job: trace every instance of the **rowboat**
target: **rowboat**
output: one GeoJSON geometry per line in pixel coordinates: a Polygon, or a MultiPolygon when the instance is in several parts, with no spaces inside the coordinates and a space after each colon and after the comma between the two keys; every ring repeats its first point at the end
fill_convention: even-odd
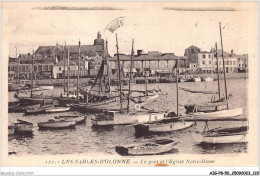
{"type": "Polygon", "coordinates": [[[186,109],[187,113],[190,112],[212,112],[216,111],[223,110],[227,109],[227,101],[223,101],[225,102],[214,102],[198,104],[190,104],[184,105],[185,109],[186,109]]]}
{"type": "Polygon", "coordinates": [[[16,134],[31,134],[33,131],[33,124],[29,122],[22,120],[18,119],[17,121],[19,122],[14,123],[14,129],[16,134]]]}
{"type": "Polygon", "coordinates": [[[15,130],[13,126],[9,126],[8,124],[8,135],[13,135],[15,131],[15,130]]]}
{"type": "Polygon", "coordinates": [[[96,117],[91,119],[93,125],[98,125],[102,126],[107,125],[125,125],[141,123],[145,123],[162,120],[166,118],[169,118],[165,112],[151,113],[135,112],[137,113],[124,113],[116,111],[108,111],[101,114],[99,114],[95,116],[96,117]]]}
{"type": "Polygon", "coordinates": [[[58,120],[50,119],[50,120],[46,122],[42,122],[38,123],[38,126],[40,130],[53,129],[62,129],[71,128],[75,128],[75,126],[76,122],[74,121],[58,120]]]}
{"type": "Polygon", "coordinates": [[[197,141],[201,143],[214,144],[225,144],[230,143],[228,144],[235,143],[245,143],[247,142],[246,138],[247,134],[248,126],[242,126],[240,127],[227,128],[223,128],[216,130],[211,130],[202,134],[202,138],[200,139],[197,138],[197,141]]]}
{"type": "Polygon", "coordinates": [[[152,155],[156,155],[166,153],[174,149],[174,147],[178,142],[177,140],[163,139],[159,140],[157,140],[153,142],[149,142],[142,145],[134,146],[130,146],[126,147],[122,146],[117,146],[115,147],[115,151],[119,154],[123,156],[133,156],[152,155]]]}
{"type": "Polygon", "coordinates": [[[202,77],[202,81],[209,82],[211,82],[215,80],[211,77],[202,77]]]}
{"type": "Polygon", "coordinates": [[[233,109],[230,109],[218,111],[206,113],[202,112],[197,112],[193,114],[195,119],[202,119],[207,120],[207,119],[211,120],[214,119],[229,118],[236,117],[240,116],[242,113],[242,108],[237,108],[233,109]]]}
{"type": "Polygon", "coordinates": [[[196,82],[201,82],[201,78],[199,77],[195,77],[191,79],[193,80],[191,81],[196,82]]]}
{"type": "Polygon", "coordinates": [[[176,122],[162,122],[154,123],[140,124],[134,125],[136,135],[144,135],[154,133],[158,133],[171,132],[185,129],[190,127],[194,125],[194,122],[182,121],[178,121],[176,122]]]}
{"type": "Polygon", "coordinates": [[[70,110],[70,107],[51,107],[49,108],[45,108],[45,112],[48,113],[55,113],[62,112],[66,112],[70,110]]]}
{"type": "Polygon", "coordinates": [[[86,121],[86,117],[88,116],[80,115],[82,116],[76,115],[72,115],[68,116],[58,116],[53,118],[57,119],[61,119],[67,121],[75,121],[76,124],[79,124],[87,122],[86,121]]]}
{"type": "Polygon", "coordinates": [[[43,90],[51,90],[55,87],[53,86],[40,86],[39,88],[43,90]]]}
{"type": "Polygon", "coordinates": [[[35,107],[28,107],[25,111],[25,115],[38,114],[40,114],[45,113],[45,109],[49,107],[51,107],[51,105],[45,105],[47,106],[35,107]]]}

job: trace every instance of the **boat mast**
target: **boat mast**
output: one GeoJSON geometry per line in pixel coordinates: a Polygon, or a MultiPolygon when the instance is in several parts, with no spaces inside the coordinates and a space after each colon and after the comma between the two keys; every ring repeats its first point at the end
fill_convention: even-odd
{"type": "MultiPolygon", "coordinates": [[[[145,72],[145,90],[147,95],[147,85],[148,79],[147,81],[146,69],[145,72]]],[[[146,67],[147,61],[147,57],[145,55],[145,68],[148,68],[146,67]]]]}
{"type": "Polygon", "coordinates": [[[106,39],[106,53],[107,67],[107,74],[108,78],[109,92],[109,98],[111,98],[111,88],[110,85],[111,87],[110,82],[110,75],[109,64],[108,49],[108,42],[106,39]]]}
{"type": "Polygon", "coordinates": [[[81,42],[79,40],[79,50],[78,63],[78,68],[77,81],[77,93],[76,91],[77,95],[77,101],[79,98],[79,76],[80,62],[80,46],[81,42]]]}
{"type": "Polygon", "coordinates": [[[217,47],[217,43],[215,43],[216,52],[217,66],[217,73],[218,85],[218,89],[219,101],[221,98],[220,86],[220,82],[219,71],[219,63],[218,58],[217,47]]]}
{"type": "Polygon", "coordinates": [[[117,52],[118,66],[118,75],[119,73],[118,78],[118,82],[120,94],[120,111],[122,111],[122,94],[121,79],[121,68],[120,64],[119,53],[118,43],[117,32],[116,34],[116,42],[117,52]]]}
{"type": "Polygon", "coordinates": [[[178,98],[178,64],[179,58],[177,58],[176,67],[176,91],[177,97],[176,95],[177,99],[177,117],[179,117],[179,108],[178,101],[179,103],[178,98]]]}
{"type": "Polygon", "coordinates": [[[132,72],[133,62],[134,48],[133,49],[134,45],[134,39],[132,40],[132,44],[131,59],[130,69],[129,82],[129,90],[128,99],[127,110],[129,113],[129,108],[131,93],[131,86],[132,72]]]}
{"type": "Polygon", "coordinates": [[[66,54],[65,50],[66,44],[66,42],[64,48],[63,46],[64,53],[62,53],[62,56],[64,60],[64,86],[63,84],[64,92],[64,96],[66,91],[66,89],[65,91],[66,85],[66,81],[65,74],[66,72],[65,67],[66,61],[65,63],[66,54]]]}
{"type": "Polygon", "coordinates": [[[33,78],[34,74],[33,76],[34,72],[34,51],[33,49],[32,60],[32,65],[31,78],[31,98],[33,98],[33,78]]]}
{"type": "Polygon", "coordinates": [[[16,51],[16,56],[18,67],[18,73],[16,81],[19,85],[20,83],[20,77],[19,79],[20,75],[20,61],[17,56],[17,48],[15,45],[16,51]]]}
{"type": "Polygon", "coordinates": [[[228,99],[227,94],[227,89],[226,76],[225,61],[224,62],[223,48],[222,36],[221,27],[221,22],[219,22],[220,32],[221,42],[222,54],[223,66],[224,76],[225,90],[225,96],[227,103],[227,110],[228,108],[228,104],[227,97],[228,99]]]}
{"type": "Polygon", "coordinates": [[[69,97],[69,78],[70,80],[69,75],[69,59],[70,55],[69,51],[70,53],[69,48],[68,46],[68,54],[67,58],[68,56],[67,61],[67,97],[69,97]]]}

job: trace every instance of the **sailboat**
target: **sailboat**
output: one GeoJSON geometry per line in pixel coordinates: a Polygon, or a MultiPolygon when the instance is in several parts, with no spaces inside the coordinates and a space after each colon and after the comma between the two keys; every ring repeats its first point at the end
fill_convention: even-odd
{"type": "MultiPolygon", "coordinates": [[[[194,115],[195,118],[208,118],[206,119],[215,118],[227,118],[240,116],[242,113],[242,108],[230,109],[229,110],[228,101],[227,103],[227,109],[214,112],[195,112],[194,115]]],[[[221,42],[222,54],[223,68],[224,74],[225,92],[225,98],[227,101],[228,97],[227,92],[226,75],[225,60],[224,62],[223,47],[222,39],[221,26],[221,22],[220,25],[220,32],[221,42]]]]}
{"type": "MultiPolygon", "coordinates": [[[[217,52],[217,42],[215,45],[216,51],[217,65],[218,89],[218,96],[219,96],[218,100],[214,100],[210,102],[206,102],[198,104],[188,104],[184,106],[187,112],[212,112],[216,111],[223,110],[227,109],[228,103],[229,97],[230,99],[231,94],[227,95],[226,96],[226,97],[221,98],[220,91],[220,85],[219,68],[219,64],[217,52]]],[[[223,67],[224,75],[225,85],[226,87],[225,69],[224,56],[223,59],[223,67]]],[[[183,89],[184,91],[188,91],[193,93],[202,93],[206,94],[206,92],[192,92],[193,91],[183,89]]],[[[210,95],[210,93],[215,94],[215,92],[209,92],[210,95]]],[[[223,54],[222,55],[223,57],[223,54]]]]}
{"type": "MultiPolygon", "coordinates": [[[[131,63],[130,69],[129,86],[127,100],[127,107],[125,111],[123,108],[122,93],[120,67],[120,62],[118,48],[118,41],[117,44],[118,67],[119,79],[119,89],[118,87],[119,92],[120,104],[120,110],[118,111],[111,111],[110,106],[109,108],[110,110],[102,114],[96,115],[95,118],[91,118],[93,126],[94,125],[102,126],[109,125],[125,125],[155,121],[161,120],[166,118],[166,113],[164,112],[143,112],[135,110],[135,111],[130,112],[131,88],[132,71],[133,63],[134,49],[133,51],[134,39],[132,42],[131,63]]],[[[117,34],[116,36],[116,42],[117,40],[117,34]]]]}
{"type": "Polygon", "coordinates": [[[24,86],[24,84],[21,84],[20,79],[20,59],[17,58],[17,48],[15,47],[16,48],[16,52],[17,64],[18,72],[16,80],[16,82],[8,82],[8,91],[17,91],[23,88],[24,86]]]}
{"type": "MultiPolygon", "coordinates": [[[[136,135],[145,135],[153,133],[158,133],[171,132],[184,129],[189,128],[194,125],[194,122],[190,121],[184,121],[183,118],[187,118],[187,117],[181,116],[179,114],[179,108],[178,101],[179,97],[178,92],[178,81],[176,81],[176,85],[177,103],[177,115],[174,116],[168,119],[164,119],[160,121],[134,125],[136,135]]],[[[175,66],[176,70],[176,80],[178,80],[178,59],[175,66]]],[[[193,118],[191,117],[189,117],[189,118],[193,118]]]]}

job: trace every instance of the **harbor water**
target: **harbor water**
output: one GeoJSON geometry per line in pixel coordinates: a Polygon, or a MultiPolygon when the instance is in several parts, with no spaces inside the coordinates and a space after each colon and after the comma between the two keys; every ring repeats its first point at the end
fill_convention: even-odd
{"type": "MultiPolygon", "coordinates": [[[[115,151],[115,146],[122,145],[136,145],[160,138],[166,138],[180,140],[173,151],[165,155],[186,154],[201,154],[236,153],[247,153],[247,144],[227,144],[211,146],[198,144],[195,136],[200,134],[203,131],[205,122],[198,122],[193,127],[183,130],[164,134],[141,137],[137,137],[133,126],[115,126],[104,128],[93,128],[91,122],[92,114],[87,114],[87,119],[85,124],[77,125],[75,129],[39,131],[37,124],[39,122],[43,122],[60,115],[78,114],[78,112],[67,112],[65,113],[30,115],[26,116],[22,113],[9,113],[8,118],[9,124],[16,121],[18,118],[28,120],[34,124],[33,132],[33,136],[16,136],[18,135],[9,136],[8,150],[10,155],[15,155],[19,156],[26,155],[39,155],[78,154],[91,155],[95,154],[114,155],[118,155],[115,151]]],[[[160,88],[166,95],[159,98],[144,107],[149,109],[176,111],[176,83],[148,84],[148,89],[156,89],[160,88]]],[[[247,86],[248,84],[246,79],[229,79],[227,83],[228,87],[228,93],[232,93],[229,104],[230,109],[239,107],[243,108],[243,116],[247,116],[247,86]]],[[[185,92],[179,88],[179,110],[180,114],[185,114],[184,104],[211,101],[212,95],[208,94],[200,94],[185,92]]],[[[217,91],[217,81],[212,82],[189,82],[179,83],[179,87],[187,88],[192,90],[209,91],[217,91]]],[[[234,127],[244,125],[248,122],[238,122],[229,121],[227,122],[209,122],[209,128],[226,127],[234,127]]],[[[63,87],[56,87],[52,90],[44,90],[42,94],[49,95],[54,95],[59,96],[63,91],[63,87]]],[[[140,84],[136,84],[131,87],[136,90],[144,90],[146,85],[140,84]]],[[[13,96],[15,92],[9,92],[9,102],[15,100],[13,96]]],[[[224,83],[221,79],[221,95],[224,96],[224,83]]],[[[126,84],[124,88],[129,88],[126,84]]]]}

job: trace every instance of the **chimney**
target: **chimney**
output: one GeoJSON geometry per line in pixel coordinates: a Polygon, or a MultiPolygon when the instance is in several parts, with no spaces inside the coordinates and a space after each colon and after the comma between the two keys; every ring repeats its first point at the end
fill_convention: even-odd
{"type": "Polygon", "coordinates": [[[140,56],[142,54],[143,50],[137,50],[137,56],[140,56]]]}
{"type": "Polygon", "coordinates": [[[234,55],[233,48],[231,51],[231,55],[234,55]]]}

